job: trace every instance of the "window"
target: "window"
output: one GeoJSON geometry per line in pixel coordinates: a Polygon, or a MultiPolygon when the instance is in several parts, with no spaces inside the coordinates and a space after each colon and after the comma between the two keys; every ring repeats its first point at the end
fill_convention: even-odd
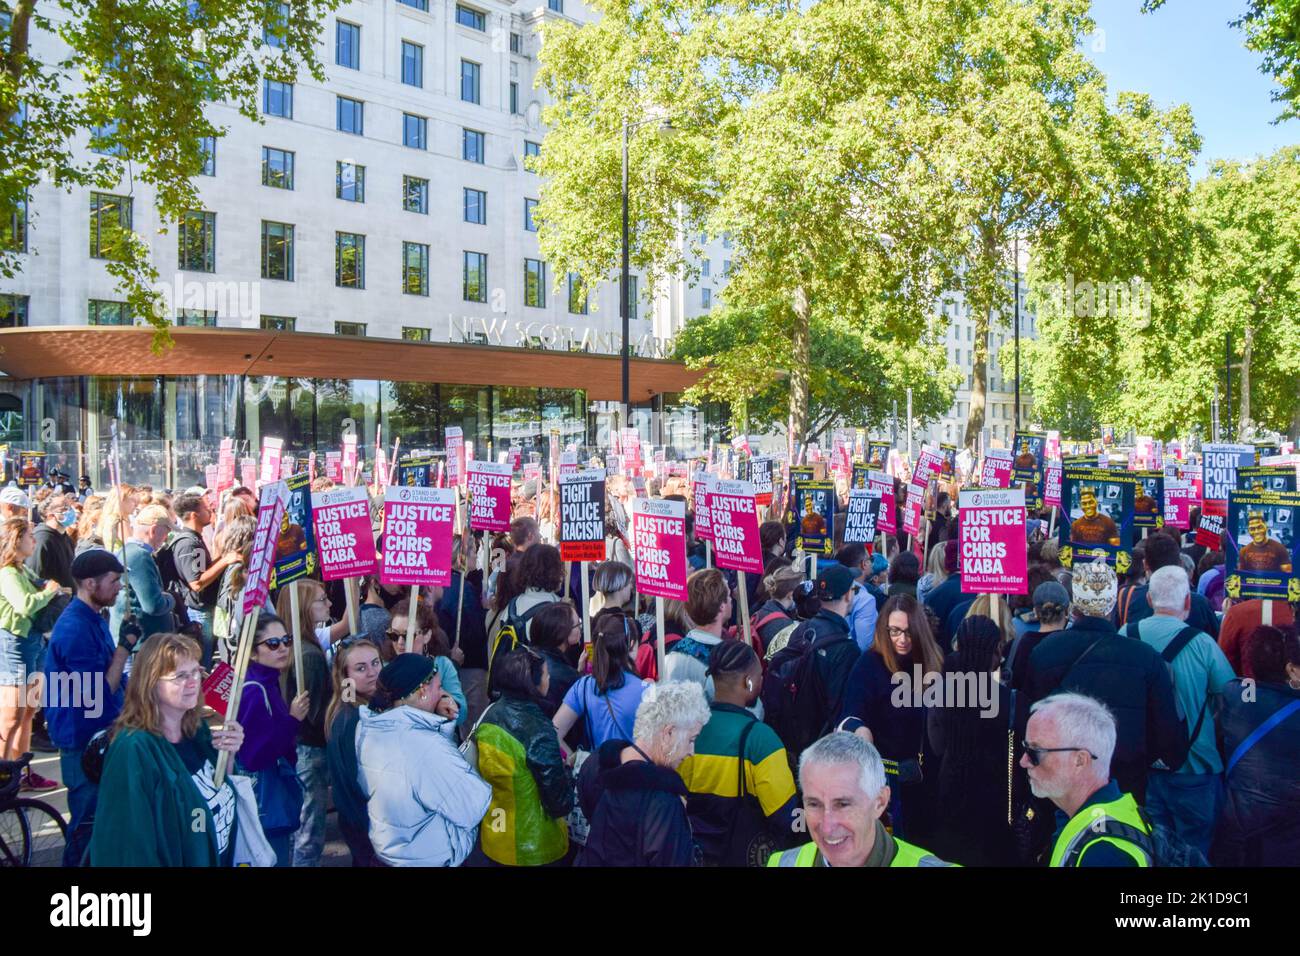
{"type": "Polygon", "coordinates": [[[337,130],[357,135],[363,135],[364,103],[347,97],[337,96],[337,130]]]}
{"type": "Polygon", "coordinates": [[[463,297],[465,301],[476,302],[487,302],[487,254],[476,252],[464,251],[463,256],[463,297]]]}
{"type": "Polygon", "coordinates": [[[117,119],[105,124],[92,127],[89,145],[91,150],[102,155],[121,157],[125,155],[125,150],[121,144],[110,142],[117,135],[118,127],[117,119]]]}
{"type": "Polygon", "coordinates": [[[537,227],[534,217],[534,212],[538,204],[538,200],[529,198],[524,198],[524,227],[526,231],[533,232],[538,232],[537,227]]]}
{"type": "Polygon", "coordinates": [[[428,180],[423,178],[403,176],[403,208],[408,211],[424,214],[428,214],[428,180]]]}
{"type": "Polygon", "coordinates": [[[427,146],[427,118],[409,113],[403,113],[403,144],[408,147],[424,150],[427,146]]]}
{"type": "Polygon", "coordinates": [[[29,318],[29,295],[0,294],[0,327],[8,328],[28,326],[29,318]]]}
{"type": "Polygon", "coordinates": [[[732,259],[724,259],[723,264],[723,269],[722,273],[723,277],[730,277],[732,270],[732,259]]]}
{"type": "Polygon", "coordinates": [[[730,233],[723,233],[722,242],[723,249],[731,249],[733,246],[730,233]]]}
{"type": "Polygon", "coordinates": [[[428,4],[427,0],[397,0],[399,2],[416,9],[427,12],[428,8],[428,4]]]}
{"type": "Polygon", "coordinates": [[[458,4],[456,8],[456,23],[486,33],[486,15],[482,12],[458,4]]]}
{"type": "Polygon", "coordinates": [[[403,294],[429,296],[428,270],[429,266],[429,245],[411,242],[402,242],[402,290],[403,294]]]}
{"type": "Polygon", "coordinates": [[[404,326],[402,330],[402,339],[406,341],[419,342],[431,342],[431,332],[429,328],[410,327],[404,326]]]}
{"type": "Polygon", "coordinates": [[[360,26],[340,20],[336,22],[336,63],[341,66],[355,70],[359,70],[360,43],[360,26]]]}
{"type": "Polygon", "coordinates": [[[264,26],[263,37],[265,45],[275,48],[282,48],[284,44],[284,37],[289,19],[290,12],[289,3],[275,3],[275,11],[268,19],[268,23],[264,26]]]}
{"type": "Polygon", "coordinates": [[[117,246],[122,240],[122,234],[132,230],[133,205],[131,197],[92,192],[90,196],[90,257],[95,258],[112,258],[117,246]]]}
{"type": "Polygon", "coordinates": [[[465,222],[480,224],[486,224],[486,192],[466,187],[463,191],[463,217],[465,222]]]}
{"type": "Polygon", "coordinates": [[[467,129],[463,129],[462,155],[464,160],[482,164],[485,163],[485,133],[467,129]]]}
{"type": "Polygon", "coordinates": [[[525,141],[524,146],[524,165],[526,169],[530,168],[529,163],[526,161],[530,158],[540,157],[541,148],[539,143],[531,141],[525,141]]]}
{"type": "Polygon", "coordinates": [[[180,224],[178,239],[178,269],[191,271],[215,272],[215,212],[191,211],[186,213],[180,224]]]}
{"type": "Polygon", "coordinates": [[[365,192],[365,167],[357,164],[339,161],[336,165],[336,197],[347,201],[363,203],[365,192]]]}
{"type": "Polygon", "coordinates": [[[90,299],[88,303],[88,325],[131,325],[132,321],[129,304],[122,302],[115,302],[90,299]]]}
{"type": "Polygon", "coordinates": [[[546,308],[546,267],[543,261],[532,259],[525,259],[524,278],[524,306],[546,308]]]}
{"type": "Polygon", "coordinates": [[[200,174],[206,176],[216,176],[216,157],[215,136],[200,137],[200,148],[204,155],[204,162],[200,174]]]}
{"type": "Polygon", "coordinates": [[[520,34],[512,32],[510,35],[510,52],[513,54],[520,54],[522,46],[521,38],[520,34]]]}
{"type": "Polygon", "coordinates": [[[336,236],[336,286],[344,288],[364,289],[364,262],[365,236],[357,234],[338,232],[336,236]]]}
{"type": "Polygon", "coordinates": [[[553,11],[560,13],[563,13],[563,0],[548,0],[548,8],[553,11]]]}
{"type": "Polygon", "coordinates": [[[176,325],[183,327],[217,327],[217,311],[187,309],[177,310],[176,325]]]}
{"type": "Polygon", "coordinates": [[[480,92],[481,65],[470,61],[461,59],[461,100],[478,105],[481,101],[480,92]]]}
{"type": "Polygon", "coordinates": [[[294,281],[294,226],[290,224],[262,220],[261,229],[261,278],[294,281]]]}
{"type": "Polygon", "coordinates": [[[335,321],[335,335],[362,337],[366,336],[366,324],[353,322],[341,322],[335,321]]]}
{"type": "Polygon", "coordinates": [[[0,220],[0,248],[16,252],[27,252],[27,199],[21,199],[15,204],[15,208],[8,220],[0,220]]]}
{"type": "Polygon", "coordinates": [[[637,319],[638,315],[638,276],[629,274],[628,278],[627,301],[627,311],[629,319],[637,319]]]}
{"type": "Polygon", "coordinates": [[[262,147],[262,184],[274,188],[292,190],[294,186],[294,162],[295,156],[294,152],[270,147],[262,147]]]}
{"type": "Polygon", "coordinates": [[[421,45],[403,40],[401,47],[401,59],[402,83],[416,87],[423,87],[423,59],[424,49],[421,45]]]}
{"type": "Polygon", "coordinates": [[[702,260],[701,276],[706,278],[711,276],[711,260],[707,258],[702,260]]]}
{"type": "Polygon", "coordinates": [[[701,289],[701,304],[703,309],[707,310],[711,308],[712,302],[712,290],[706,287],[701,289]]]}
{"type": "Polygon", "coordinates": [[[260,315],[260,328],[265,330],[284,331],[295,331],[296,323],[296,318],[283,316],[260,315]]]}
{"type": "Polygon", "coordinates": [[[579,274],[571,271],[568,275],[568,311],[573,314],[588,315],[588,296],[579,274]]]}
{"type": "Polygon", "coordinates": [[[517,115],[519,112],[518,103],[519,83],[512,81],[510,83],[509,96],[510,100],[509,109],[511,115],[517,115]]]}
{"type": "Polygon", "coordinates": [[[267,115],[293,119],[293,84],[269,79],[264,79],[264,85],[263,112],[267,115]]]}

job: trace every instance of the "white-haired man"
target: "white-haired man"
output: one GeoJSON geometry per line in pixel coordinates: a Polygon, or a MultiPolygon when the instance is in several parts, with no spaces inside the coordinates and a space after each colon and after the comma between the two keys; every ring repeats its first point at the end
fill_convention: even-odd
{"type": "Polygon", "coordinates": [[[883,763],[875,747],[853,733],[835,731],[803,750],[798,767],[806,825],[814,841],[801,847],[774,854],[767,860],[770,867],[914,867],[951,866],[926,850],[893,837],[879,821],[890,801],[883,763]]]}
{"type": "Polygon", "coordinates": [[[1049,867],[1146,867],[1152,865],[1151,832],[1131,794],[1123,793],[1108,771],[1116,742],[1116,719],[1102,702],[1082,694],[1060,693],[1039,701],[1031,709],[1020,765],[1026,769],[1034,796],[1051,800],[1059,810],[1049,867]]]}
{"type": "Polygon", "coordinates": [[[1149,772],[1144,807],[1153,823],[1166,826],[1207,856],[1224,798],[1223,763],[1217,747],[1211,697],[1219,695],[1225,684],[1237,676],[1213,637],[1186,623],[1192,605],[1189,579],[1180,566],[1164,566],[1154,571],[1149,579],[1147,598],[1155,613],[1151,616],[1126,626],[1129,637],[1137,637],[1162,656],[1171,669],[1177,702],[1188,729],[1189,750],[1182,766],[1170,768],[1158,764],[1149,772]]]}

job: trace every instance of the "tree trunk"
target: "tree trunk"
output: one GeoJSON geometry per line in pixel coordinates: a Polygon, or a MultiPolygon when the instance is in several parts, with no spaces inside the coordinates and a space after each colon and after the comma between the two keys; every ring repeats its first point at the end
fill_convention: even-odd
{"type": "Polygon", "coordinates": [[[790,431],[793,440],[802,444],[807,442],[810,382],[809,378],[811,357],[810,336],[810,321],[811,309],[806,290],[802,285],[795,289],[792,297],[793,327],[790,378],[790,431]]]}
{"type": "Polygon", "coordinates": [[[974,323],[973,378],[968,419],[963,445],[973,454],[977,453],[979,438],[985,422],[986,396],[986,380],[989,327],[989,308],[986,302],[971,302],[971,313],[974,323]]]}
{"type": "Polygon", "coordinates": [[[1242,356],[1239,367],[1240,395],[1238,436],[1245,435],[1250,419],[1250,377],[1253,342],[1253,325],[1247,320],[1244,337],[1242,356]]]}

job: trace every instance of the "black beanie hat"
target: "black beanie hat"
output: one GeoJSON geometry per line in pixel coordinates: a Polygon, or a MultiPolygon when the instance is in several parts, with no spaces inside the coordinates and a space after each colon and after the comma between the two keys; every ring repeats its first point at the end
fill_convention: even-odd
{"type": "Polygon", "coordinates": [[[434,659],[426,656],[412,653],[404,653],[397,656],[382,669],[379,678],[379,685],[385,697],[393,704],[411,694],[431,678],[436,668],[434,659]]]}

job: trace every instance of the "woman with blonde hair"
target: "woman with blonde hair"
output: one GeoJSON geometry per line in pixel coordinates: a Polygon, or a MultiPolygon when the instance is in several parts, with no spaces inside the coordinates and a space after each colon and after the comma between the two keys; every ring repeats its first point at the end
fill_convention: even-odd
{"type": "MultiPolygon", "coordinates": [[[[41,653],[43,649],[43,634],[34,627],[38,615],[60,591],[59,582],[52,580],[41,582],[24,564],[36,549],[32,525],[26,518],[14,517],[0,522],[0,743],[4,760],[16,760],[30,749],[32,724],[36,711],[32,697],[39,699],[41,653]]],[[[57,788],[57,783],[32,772],[29,768],[21,784],[23,790],[48,790],[57,788]]]]}
{"type": "Polygon", "coordinates": [[[116,491],[110,488],[105,495],[98,526],[98,535],[103,547],[115,553],[121,552],[124,546],[124,541],[131,535],[131,517],[136,510],[134,494],[134,489],[129,485],[122,484],[116,491]]]}
{"type": "Polygon", "coordinates": [[[141,643],[127,687],[122,711],[113,727],[100,781],[90,853],[91,866],[206,867],[232,865],[235,841],[236,795],[229,779],[218,788],[213,781],[219,750],[234,754],[243,745],[243,730],[237,721],[230,721],[213,733],[201,719],[202,649],[195,639],[172,633],[159,633],[141,643]]]}
{"type": "Polygon", "coordinates": [[[70,533],[77,553],[92,547],[103,547],[103,542],[98,533],[99,522],[105,505],[105,497],[100,495],[90,495],[82,502],[78,521],[70,533]]]}
{"type": "Polygon", "coordinates": [[[234,624],[246,577],[245,566],[250,557],[256,529],[256,519],[250,515],[240,514],[226,524],[216,538],[216,557],[220,559],[230,555],[229,562],[219,580],[218,596],[213,615],[213,634],[219,651],[224,649],[228,660],[233,660],[234,624]]]}
{"type": "Polygon", "coordinates": [[[946,542],[938,542],[929,550],[925,569],[926,573],[917,581],[916,592],[917,601],[924,603],[927,596],[948,577],[945,566],[945,556],[946,542]]]}
{"type": "Polygon", "coordinates": [[[796,619],[794,593],[803,581],[803,574],[791,565],[774,567],[763,580],[764,591],[771,597],[752,612],[753,629],[761,641],[763,650],[760,655],[769,658],[776,652],[772,650],[772,641],[784,632],[786,640],[796,619]]]}
{"type": "Polygon", "coordinates": [[[360,720],[360,707],[369,703],[377,688],[382,662],[379,648],[367,638],[348,638],[338,643],[332,666],[332,695],[325,717],[327,731],[326,760],[341,832],[351,852],[353,867],[377,866],[375,852],[368,836],[368,818],[365,793],[359,786],[356,747],[356,733],[360,720]]]}
{"type": "Polygon", "coordinates": [[[995,624],[1001,634],[998,650],[1003,653],[1013,638],[1012,613],[1007,601],[1000,596],[981,593],[976,596],[960,620],[953,622],[950,631],[954,636],[954,646],[951,650],[956,650],[956,634],[961,621],[973,617],[986,617],[995,624]]]}

